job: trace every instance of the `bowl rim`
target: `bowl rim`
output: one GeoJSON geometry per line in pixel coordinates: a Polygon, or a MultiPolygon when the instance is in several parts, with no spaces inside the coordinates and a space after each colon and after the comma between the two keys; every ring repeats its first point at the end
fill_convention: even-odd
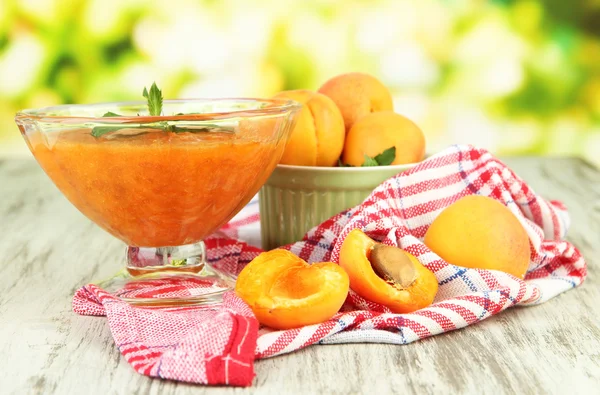
{"type": "Polygon", "coordinates": [[[378,166],[357,167],[321,166],[309,166],[291,165],[279,164],[275,167],[285,170],[296,171],[304,171],[327,172],[370,172],[378,170],[405,170],[413,167],[423,162],[422,161],[405,164],[378,166]]]}
{"type": "Polygon", "coordinates": [[[179,115],[164,115],[152,116],[148,115],[134,116],[106,116],[51,115],[51,113],[74,108],[100,109],[104,107],[115,106],[144,106],[147,102],[142,100],[132,101],[122,101],[81,104],[66,104],[21,110],[16,113],[15,120],[20,121],[28,120],[32,121],[64,123],[77,122],[88,122],[112,124],[124,124],[133,123],[140,124],[164,121],[197,121],[243,117],[252,117],[264,115],[275,115],[284,113],[288,111],[299,110],[303,105],[293,100],[274,98],[233,97],[229,98],[206,98],[174,99],[164,100],[162,104],[209,103],[220,102],[265,103],[269,105],[260,108],[240,109],[233,110],[179,115]]]}

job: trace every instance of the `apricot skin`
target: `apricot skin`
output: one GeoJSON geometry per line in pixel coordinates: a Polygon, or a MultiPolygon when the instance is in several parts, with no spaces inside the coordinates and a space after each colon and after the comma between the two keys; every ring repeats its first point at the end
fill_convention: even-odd
{"type": "Polygon", "coordinates": [[[391,165],[415,163],[423,160],[425,153],[425,138],[423,133],[417,125],[407,118],[391,111],[383,111],[367,115],[356,122],[347,134],[342,157],[343,163],[355,166],[361,166],[364,161],[364,155],[374,157],[390,147],[396,147],[396,156],[391,165]]]}
{"type": "Polygon", "coordinates": [[[297,116],[296,124],[291,133],[280,161],[281,164],[304,166],[332,166],[336,165],[344,146],[345,131],[343,118],[335,103],[327,96],[307,90],[293,90],[278,93],[275,97],[294,100],[304,105],[297,116]]]}
{"type": "Polygon", "coordinates": [[[342,245],[340,253],[340,264],[346,271],[350,279],[350,288],[365,299],[378,303],[387,307],[394,313],[409,313],[428,306],[433,302],[438,289],[438,283],[435,275],[420,263],[414,256],[405,252],[413,263],[417,272],[417,277],[414,283],[406,289],[399,289],[386,282],[375,273],[369,260],[371,249],[376,242],[358,229],[354,229],[347,236],[342,245]]]}
{"type": "Polygon", "coordinates": [[[460,199],[442,211],[430,226],[425,235],[424,243],[434,252],[447,262],[462,267],[504,271],[519,278],[524,278],[530,259],[530,247],[527,233],[515,215],[503,204],[489,197],[478,195],[469,195],[460,199]]]}
{"type": "Polygon", "coordinates": [[[377,79],[369,74],[354,72],[339,75],[328,80],[319,88],[319,92],[331,98],[340,110],[343,117],[346,132],[361,118],[370,113],[380,111],[393,110],[393,104],[392,97],[388,89],[377,79]]]}

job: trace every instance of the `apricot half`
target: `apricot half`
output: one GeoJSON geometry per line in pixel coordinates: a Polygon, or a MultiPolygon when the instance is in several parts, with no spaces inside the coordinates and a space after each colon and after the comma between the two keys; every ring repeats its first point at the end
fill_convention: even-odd
{"type": "Polygon", "coordinates": [[[383,245],[374,241],[360,230],[354,229],[347,236],[342,245],[340,253],[340,264],[346,271],[350,279],[350,288],[365,299],[386,306],[394,313],[409,313],[428,306],[433,302],[438,289],[438,283],[435,275],[424,266],[412,255],[396,247],[383,245]]]}
{"type": "Polygon", "coordinates": [[[337,264],[330,262],[325,262],[309,264],[289,251],[280,249],[277,249],[260,254],[244,268],[238,276],[235,288],[236,294],[248,304],[261,324],[277,329],[287,329],[324,322],[337,313],[347,297],[349,289],[349,278],[345,271],[337,264]]]}

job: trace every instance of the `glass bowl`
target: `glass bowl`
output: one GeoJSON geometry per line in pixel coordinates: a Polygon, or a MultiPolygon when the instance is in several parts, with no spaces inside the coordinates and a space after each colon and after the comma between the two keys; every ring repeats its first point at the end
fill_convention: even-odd
{"type": "Polygon", "coordinates": [[[99,284],[105,290],[131,303],[150,305],[214,303],[233,285],[234,279],[230,274],[217,270],[207,262],[203,239],[226,223],[254,196],[270,175],[280,158],[300,105],[293,101],[257,99],[195,99],[164,101],[162,116],[148,116],[145,102],[129,102],[83,105],[65,105],[18,112],[15,120],[31,151],[44,171],[72,204],[100,227],[127,244],[125,267],[119,274],[99,284]]]}

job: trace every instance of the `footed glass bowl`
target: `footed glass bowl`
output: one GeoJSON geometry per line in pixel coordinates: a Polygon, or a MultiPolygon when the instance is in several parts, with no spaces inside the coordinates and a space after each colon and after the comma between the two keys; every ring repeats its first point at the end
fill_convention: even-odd
{"type": "Polygon", "coordinates": [[[16,122],[31,151],[45,172],[73,205],[99,226],[127,244],[125,267],[118,275],[99,284],[102,288],[131,303],[150,305],[193,304],[218,302],[223,292],[231,288],[234,278],[212,267],[207,261],[203,239],[230,220],[257,192],[270,175],[280,158],[300,105],[292,101],[252,99],[218,99],[214,100],[182,100],[164,101],[162,116],[148,116],[145,102],[130,102],[84,105],[66,105],[18,112],[16,122]]]}

